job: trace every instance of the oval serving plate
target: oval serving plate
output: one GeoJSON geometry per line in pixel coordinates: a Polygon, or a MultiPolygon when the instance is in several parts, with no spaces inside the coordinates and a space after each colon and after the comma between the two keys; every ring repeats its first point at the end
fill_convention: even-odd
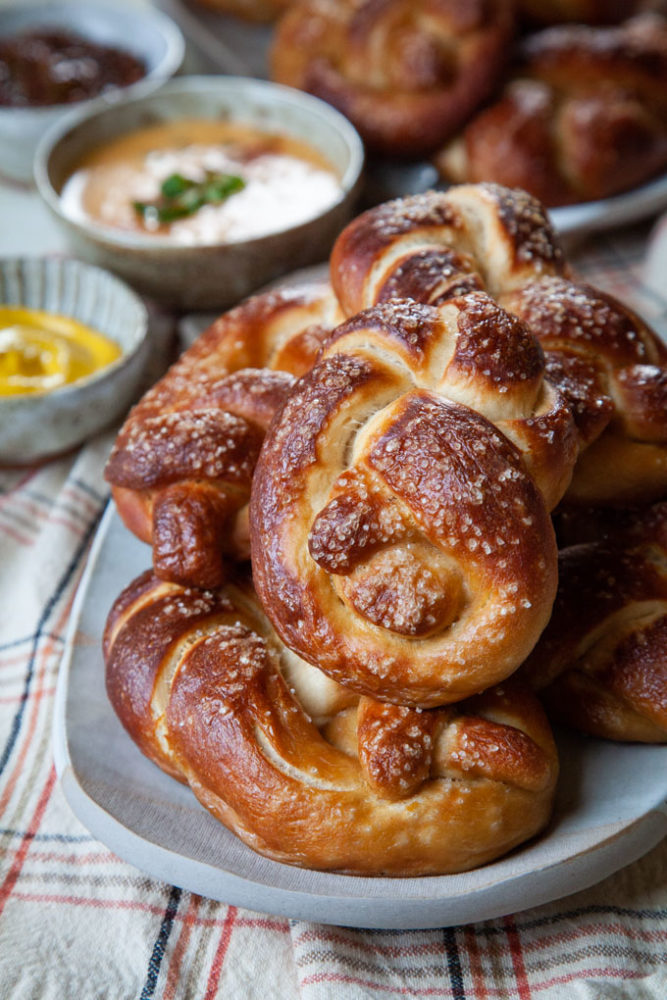
{"type": "Polygon", "coordinates": [[[66,799],[81,822],[117,855],[150,875],[205,896],[254,910],[324,923],[373,928],[429,928],[485,920],[545,903],[590,886],[649,851],[667,832],[667,747],[627,746],[557,733],[561,758],[561,776],[554,818],[546,833],[493,864],[459,875],[416,878],[367,878],[305,870],[274,862],[255,854],[205,811],[187,788],[167,776],[141,754],[120,725],[106,697],[101,639],[106,617],[115,595],[150,564],[150,550],[128,533],[110,503],[102,522],[73,609],[66,651],[59,677],[54,734],[56,767],[66,799]]]}

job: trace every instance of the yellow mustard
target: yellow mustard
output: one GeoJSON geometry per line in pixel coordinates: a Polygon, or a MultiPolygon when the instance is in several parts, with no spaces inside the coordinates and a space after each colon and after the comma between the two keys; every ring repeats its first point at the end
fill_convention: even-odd
{"type": "Polygon", "coordinates": [[[108,365],[121,355],[120,348],[115,342],[91,328],[71,318],[39,310],[12,306],[0,306],[0,396],[4,396],[49,391],[83,378],[108,365]]]}

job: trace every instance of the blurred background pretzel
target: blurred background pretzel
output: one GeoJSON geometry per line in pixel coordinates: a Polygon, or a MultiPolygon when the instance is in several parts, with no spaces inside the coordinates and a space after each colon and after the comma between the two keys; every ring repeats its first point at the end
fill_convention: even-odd
{"type": "Polygon", "coordinates": [[[412,158],[432,152],[457,130],[475,108],[492,93],[508,58],[514,31],[514,7],[506,0],[304,0],[291,6],[278,25],[271,53],[271,76],[275,81],[305,90],[331,103],[352,121],[370,150],[412,158]]]}

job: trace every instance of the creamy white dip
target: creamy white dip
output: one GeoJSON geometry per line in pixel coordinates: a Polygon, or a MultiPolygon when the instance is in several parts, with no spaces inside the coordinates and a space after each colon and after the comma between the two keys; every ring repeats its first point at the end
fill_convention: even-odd
{"type": "Polygon", "coordinates": [[[336,202],[342,193],[338,177],[314,150],[285,136],[270,136],[255,130],[223,122],[195,122],[156,126],[125,136],[94,152],[68,179],[61,193],[62,210],[74,221],[93,220],[107,227],[166,237],[183,246],[238,241],[274,233],[306,221],[336,202]],[[161,185],[169,177],[177,173],[197,182],[204,180],[207,172],[234,174],[242,178],[246,186],[219,204],[205,204],[192,215],[166,224],[151,223],[134,210],[133,202],[152,202],[159,198],[161,185]],[[210,141],[215,130],[221,134],[217,142],[210,141]]]}

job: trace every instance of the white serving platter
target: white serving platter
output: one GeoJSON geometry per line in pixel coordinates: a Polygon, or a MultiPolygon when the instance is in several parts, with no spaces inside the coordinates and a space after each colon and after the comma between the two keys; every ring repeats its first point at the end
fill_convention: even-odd
{"type": "Polygon", "coordinates": [[[211,898],[255,910],[323,923],[374,928],[423,928],[455,925],[489,919],[533,907],[586,888],[628,864],[655,846],[667,833],[667,747],[626,746],[557,733],[561,758],[561,776],[554,818],[547,832],[499,861],[462,875],[416,878],[367,878],[305,870],[267,860],[251,851],[201,807],[188,788],[165,775],[139,752],[119,723],[105,694],[101,637],[108,611],[120,590],[149,565],[150,551],[126,531],[111,504],[103,518],[76,600],[58,685],[54,738],[56,767],[66,799],[83,824],[115,853],[147,874],[211,898]]]}

